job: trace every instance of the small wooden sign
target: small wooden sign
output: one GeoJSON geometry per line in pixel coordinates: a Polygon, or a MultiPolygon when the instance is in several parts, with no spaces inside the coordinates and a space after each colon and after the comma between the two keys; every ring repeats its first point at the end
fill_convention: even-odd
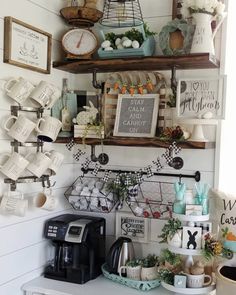
{"type": "Polygon", "coordinates": [[[177,96],[177,116],[181,118],[192,119],[203,119],[201,118],[210,119],[223,119],[225,112],[225,98],[226,76],[223,76],[214,78],[188,79],[180,79],[178,83],[177,96]]]}
{"type": "Polygon", "coordinates": [[[118,100],[116,114],[115,125],[113,134],[116,136],[135,137],[154,137],[156,132],[157,118],[158,114],[159,96],[158,94],[150,94],[140,95],[119,95],[118,100]]]}
{"type": "Polygon", "coordinates": [[[52,35],[39,29],[34,27],[14,18],[10,17],[4,17],[4,62],[21,67],[46,74],[50,74],[51,64],[51,55],[52,35]]]}

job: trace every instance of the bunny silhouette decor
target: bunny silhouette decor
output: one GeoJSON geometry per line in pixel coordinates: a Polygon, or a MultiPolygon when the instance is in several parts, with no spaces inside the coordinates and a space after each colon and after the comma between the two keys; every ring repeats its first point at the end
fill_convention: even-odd
{"type": "Polygon", "coordinates": [[[195,250],[197,248],[197,244],[195,238],[196,240],[196,236],[198,233],[198,231],[196,231],[193,233],[192,234],[190,230],[187,231],[187,232],[189,236],[189,240],[187,244],[187,249],[193,249],[195,250]],[[193,246],[190,248],[191,244],[193,246]]]}
{"type": "Polygon", "coordinates": [[[185,199],[184,197],[186,189],[186,185],[183,183],[176,182],[174,185],[175,194],[176,198],[174,202],[173,209],[174,213],[181,214],[185,214],[185,199]]]}
{"type": "Polygon", "coordinates": [[[86,110],[78,113],[76,118],[73,119],[73,123],[80,125],[82,125],[93,124],[93,123],[96,119],[96,117],[98,113],[98,109],[94,107],[93,103],[90,100],[89,102],[90,106],[84,106],[82,107],[86,110]]]}

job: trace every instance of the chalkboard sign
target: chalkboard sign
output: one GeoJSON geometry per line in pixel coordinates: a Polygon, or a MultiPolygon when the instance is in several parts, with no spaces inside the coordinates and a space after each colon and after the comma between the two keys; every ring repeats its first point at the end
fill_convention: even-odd
{"type": "Polygon", "coordinates": [[[157,122],[159,99],[159,94],[147,94],[145,95],[119,95],[118,100],[116,114],[115,125],[113,134],[116,136],[141,137],[154,137],[155,135],[157,122]]]}
{"type": "Polygon", "coordinates": [[[220,119],[224,119],[225,103],[225,84],[226,76],[212,78],[190,79],[180,79],[178,84],[177,95],[177,111],[178,117],[192,119],[198,118],[200,119],[204,118],[207,119],[211,118],[220,119]]]}

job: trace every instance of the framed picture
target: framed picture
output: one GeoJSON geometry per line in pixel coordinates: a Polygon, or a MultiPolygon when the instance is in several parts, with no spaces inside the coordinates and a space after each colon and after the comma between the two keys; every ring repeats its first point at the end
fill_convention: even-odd
{"type": "Polygon", "coordinates": [[[148,232],[149,228],[148,225],[149,219],[148,219],[137,217],[132,214],[121,212],[117,213],[116,214],[116,237],[122,236],[131,238],[133,242],[141,242],[145,243],[148,242],[148,232]]]}
{"type": "Polygon", "coordinates": [[[34,27],[14,18],[10,17],[4,17],[4,62],[10,64],[46,74],[50,74],[51,64],[51,53],[52,35],[39,29],[34,27]]]}
{"type": "Polygon", "coordinates": [[[226,76],[224,76],[209,78],[191,78],[181,79],[178,81],[177,94],[177,115],[179,118],[192,119],[223,119],[225,115],[225,104],[226,82],[226,76]],[[205,116],[208,114],[210,117],[205,116]]]}
{"type": "Polygon", "coordinates": [[[202,243],[202,228],[200,227],[190,227],[184,226],[183,229],[183,242],[182,247],[186,249],[196,250],[197,249],[201,249],[202,243]]]}
{"type": "Polygon", "coordinates": [[[177,19],[181,19],[182,17],[181,13],[181,9],[183,1],[184,0],[173,0],[172,9],[172,19],[179,18],[177,19]]]}
{"type": "Polygon", "coordinates": [[[158,115],[159,98],[159,94],[150,94],[140,95],[119,95],[118,98],[114,131],[114,136],[137,137],[154,137],[156,132],[157,119],[158,115]]]}

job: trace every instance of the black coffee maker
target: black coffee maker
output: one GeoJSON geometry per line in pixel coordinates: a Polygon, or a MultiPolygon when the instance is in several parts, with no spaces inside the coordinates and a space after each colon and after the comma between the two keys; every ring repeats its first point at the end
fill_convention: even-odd
{"type": "Polygon", "coordinates": [[[44,275],[47,278],[75,283],[83,284],[90,280],[94,279],[101,274],[101,266],[105,260],[105,219],[101,218],[86,216],[82,216],[70,214],[66,214],[55,217],[47,221],[45,225],[45,237],[51,240],[52,244],[55,248],[54,256],[50,263],[46,266],[44,275]]]}

